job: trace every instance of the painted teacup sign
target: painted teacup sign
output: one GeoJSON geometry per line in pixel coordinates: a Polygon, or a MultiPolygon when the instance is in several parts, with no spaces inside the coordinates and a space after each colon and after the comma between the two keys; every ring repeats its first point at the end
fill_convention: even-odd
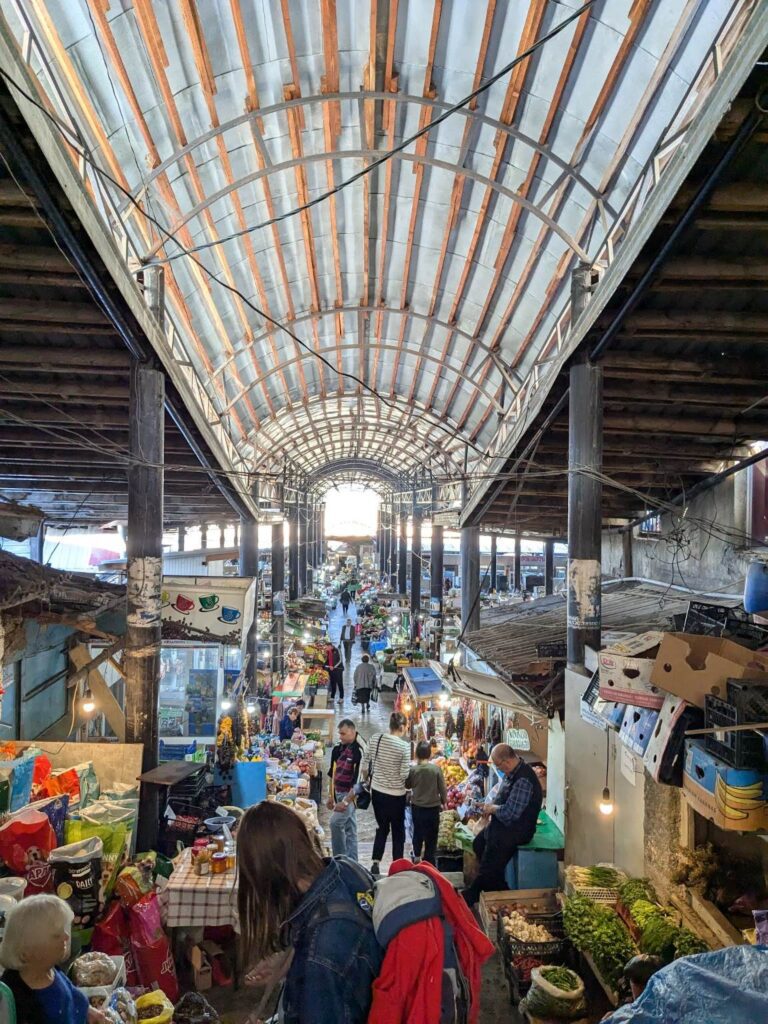
{"type": "Polygon", "coordinates": [[[194,609],[194,602],[182,594],[178,594],[176,600],[172,606],[175,610],[184,614],[187,614],[194,609]]]}
{"type": "Polygon", "coordinates": [[[206,612],[215,610],[219,603],[219,597],[216,595],[205,595],[198,598],[200,605],[202,611],[206,612]]]}
{"type": "Polygon", "coordinates": [[[225,623],[235,623],[240,618],[241,614],[240,610],[233,608],[224,606],[221,610],[221,613],[218,620],[225,623]]]}

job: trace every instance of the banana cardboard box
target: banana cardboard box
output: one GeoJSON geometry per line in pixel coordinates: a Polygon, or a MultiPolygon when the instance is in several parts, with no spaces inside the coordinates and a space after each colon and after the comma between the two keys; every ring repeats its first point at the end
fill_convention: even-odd
{"type": "Polygon", "coordinates": [[[751,769],[734,769],[704,749],[703,741],[686,740],[686,754],[683,781],[683,792],[689,806],[724,830],[743,831],[768,830],[768,776],[751,769]]]}

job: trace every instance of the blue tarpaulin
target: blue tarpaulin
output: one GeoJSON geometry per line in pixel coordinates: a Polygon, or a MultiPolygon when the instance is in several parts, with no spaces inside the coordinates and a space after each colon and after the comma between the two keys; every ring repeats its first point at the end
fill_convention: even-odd
{"type": "Polygon", "coordinates": [[[730,1024],[768,1021],[768,946],[737,946],[710,953],[681,958],[654,975],[642,995],[630,1005],[620,1008],[605,1020],[606,1024],[730,1024]]]}

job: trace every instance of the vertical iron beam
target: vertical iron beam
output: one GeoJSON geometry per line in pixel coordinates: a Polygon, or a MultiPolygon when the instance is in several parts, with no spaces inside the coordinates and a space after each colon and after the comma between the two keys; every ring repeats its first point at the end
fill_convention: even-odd
{"type": "MultiPolygon", "coordinates": [[[[478,630],[480,622],[480,528],[476,526],[462,526],[460,536],[461,580],[461,625],[462,633],[478,630]]],[[[468,498],[468,488],[465,480],[462,487],[462,505],[466,506],[468,498]]]]}
{"type": "Polygon", "coordinates": [[[298,576],[299,572],[298,501],[298,497],[294,496],[292,503],[289,507],[288,512],[288,597],[289,601],[296,601],[299,596],[298,576]]]}
{"type": "Polygon", "coordinates": [[[408,518],[401,508],[399,518],[398,570],[397,589],[399,594],[403,595],[407,594],[407,528],[408,518]]]}
{"type": "Polygon", "coordinates": [[[545,595],[552,595],[554,591],[554,539],[547,539],[544,543],[544,565],[545,587],[545,595]]]}
{"type": "Polygon", "coordinates": [[[30,545],[31,550],[30,552],[32,560],[41,565],[44,565],[44,549],[46,526],[44,518],[40,523],[37,531],[35,535],[31,540],[30,545]]]}
{"type": "Polygon", "coordinates": [[[298,538],[298,572],[297,581],[298,595],[301,596],[305,590],[308,560],[307,553],[307,494],[303,492],[298,495],[297,506],[298,538]]]}
{"type": "Polygon", "coordinates": [[[631,526],[622,533],[622,548],[623,576],[628,578],[634,576],[633,555],[633,531],[631,526]]]}
{"type": "Polygon", "coordinates": [[[416,500],[416,495],[414,491],[413,504],[413,520],[411,550],[411,587],[410,602],[412,626],[412,636],[416,637],[418,633],[418,624],[421,611],[422,552],[422,514],[416,500]]]}
{"type": "Polygon", "coordinates": [[[492,533],[491,538],[490,571],[489,573],[490,579],[490,583],[489,590],[494,592],[497,588],[498,568],[497,539],[496,535],[492,533]]]}
{"type": "Polygon", "coordinates": [[[284,609],[285,589],[285,563],[284,522],[272,523],[271,575],[272,579],[272,605],[271,628],[272,668],[273,673],[281,673],[283,665],[284,609]]]}
{"type": "Polygon", "coordinates": [[[177,548],[179,552],[183,552],[185,550],[186,534],[186,526],[180,525],[178,529],[177,548]]]}
{"type": "Polygon", "coordinates": [[[584,358],[572,364],[570,372],[569,418],[568,520],[567,660],[569,665],[577,668],[584,665],[585,646],[599,649],[601,614],[601,508],[602,485],[596,474],[602,473],[602,368],[584,358]]]}
{"type": "MultiPolygon", "coordinates": [[[[130,375],[130,442],[131,464],[128,470],[127,587],[126,641],[123,662],[125,682],[126,743],[143,743],[142,771],[147,772],[158,765],[158,710],[160,675],[163,511],[165,377],[162,372],[133,360],[130,375]]],[[[159,821],[159,794],[156,786],[143,786],[138,828],[138,842],[142,849],[156,849],[159,821]]]]}
{"type": "Polygon", "coordinates": [[[518,535],[515,539],[514,552],[514,590],[519,593],[522,591],[521,541],[521,539],[518,535]]]}
{"type": "MultiPolygon", "coordinates": [[[[242,516],[240,522],[239,571],[239,576],[253,578],[256,582],[257,593],[253,618],[248,627],[246,642],[246,651],[249,657],[245,673],[246,682],[250,693],[256,695],[256,671],[258,652],[258,581],[259,559],[258,522],[256,518],[242,516]]],[[[258,491],[255,496],[258,506],[258,491]]]]}

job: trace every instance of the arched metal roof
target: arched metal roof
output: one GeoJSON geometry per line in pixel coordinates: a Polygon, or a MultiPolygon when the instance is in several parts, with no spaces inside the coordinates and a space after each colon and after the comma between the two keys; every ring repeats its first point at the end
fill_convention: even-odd
{"type": "Polygon", "coordinates": [[[466,444],[470,467],[492,448],[501,419],[551,337],[575,258],[594,260],[672,120],[706,88],[699,71],[729,22],[738,33],[751,2],[727,0],[597,0],[565,29],[472,102],[374,172],[296,217],[284,215],[329,190],[431,121],[575,12],[576,0],[221,0],[4,0],[3,9],[22,43],[32,33],[48,66],[32,66],[55,109],[62,106],[99,162],[134,199],[101,181],[93,196],[128,238],[127,254],[154,261],[180,253],[139,211],[150,213],[187,248],[215,246],[168,263],[168,315],[216,413],[254,470],[286,461],[313,478],[379,469],[385,478],[427,464],[446,476],[462,474],[466,444]],[[302,345],[208,276],[207,269],[298,337],[302,345]]]}

